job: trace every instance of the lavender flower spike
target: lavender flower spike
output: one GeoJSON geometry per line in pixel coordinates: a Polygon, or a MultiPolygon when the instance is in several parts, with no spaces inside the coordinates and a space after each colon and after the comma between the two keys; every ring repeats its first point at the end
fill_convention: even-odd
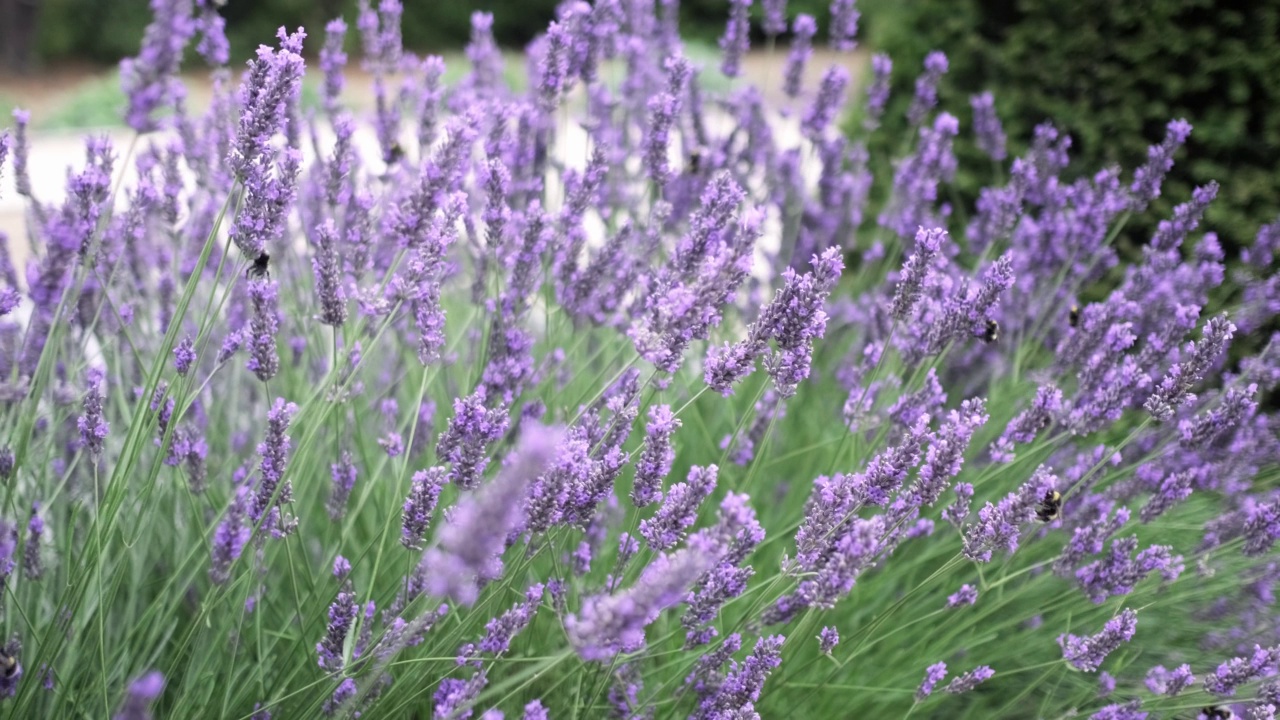
{"type": "Polygon", "coordinates": [[[154,17],[145,30],[139,55],[122,61],[120,67],[122,89],[128,100],[128,107],[125,114],[125,123],[139,134],[159,129],[159,123],[153,116],[156,110],[172,105],[182,98],[184,91],[177,77],[184,50],[196,30],[192,15],[193,4],[189,0],[151,0],[150,5],[154,17]]]}
{"type": "Polygon", "coordinates": [[[165,683],[163,675],[157,671],[152,671],[132,681],[129,686],[125,700],[118,712],[113,716],[113,720],[151,720],[150,706],[160,695],[164,689],[165,683]]]}
{"type": "Polygon", "coordinates": [[[83,401],[83,415],[77,419],[81,440],[95,460],[101,457],[105,440],[109,431],[109,425],[104,416],[103,399],[103,385],[106,371],[98,367],[91,367],[86,374],[87,389],[83,401]]]}
{"type": "Polygon", "coordinates": [[[931,272],[933,261],[948,233],[939,227],[930,230],[920,227],[915,235],[915,249],[904,264],[898,280],[891,308],[891,315],[898,322],[909,318],[921,296],[925,280],[931,272]]]}
{"type": "Polygon", "coordinates": [[[834,0],[830,3],[831,21],[829,31],[831,45],[836,51],[849,52],[857,48],[856,36],[860,14],[855,8],[856,0],[834,0]]]}
{"type": "Polygon", "coordinates": [[[249,354],[245,367],[256,375],[258,379],[264,382],[271,380],[278,372],[280,364],[276,346],[276,336],[279,330],[279,317],[277,309],[278,293],[278,284],[274,279],[253,279],[249,285],[249,296],[253,312],[247,333],[249,354]]]}
{"type": "Polygon", "coordinates": [[[278,537],[288,534],[296,525],[296,521],[291,521],[283,515],[283,507],[292,500],[291,484],[283,481],[292,442],[287,434],[289,423],[299,407],[277,397],[268,416],[268,429],[263,442],[257,448],[260,458],[258,485],[250,507],[250,516],[255,523],[260,523],[278,537]]]}
{"type": "Polygon", "coordinates": [[[316,292],[319,302],[320,312],[317,318],[321,323],[337,327],[342,325],[347,317],[347,309],[340,263],[337,250],[338,240],[338,231],[332,219],[327,219],[315,230],[315,257],[311,260],[316,283],[316,292]]]}
{"type": "Polygon", "coordinates": [[[762,28],[767,35],[775,37],[784,33],[787,27],[786,16],[786,0],[762,0],[762,11],[763,15],[762,28]]]}
{"type": "Polygon", "coordinates": [[[759,638],[751,654],[740,664],[735,661],[730,661],[730,669],[716,693],[700,702],[699,711],[694,717],[707,720],[722,718],[740,718],[759,717],[754,708],[754,702],[759,700],[764,684],[772,670],[780,666],[782,659],[782,649],[785,639],[781,634],[759,638]]]}
{"type": "Polygon", "coordinates": [[[589,661],[607,661],[620,652],[634,652],[644,646],[644,630],[665,609],[682,601],[689,587],[713,562],[713,558],[695,549],[687,548],[673,554],[657,556],[631,588],[614,595],[597,595],[584,598],[580,612],[565,617],[565,626],[571,643],[582,658],[589,661]]]}
{"type": "Polygon", "coordinates": [[[1076,669],[1088,672],[1096,671],[1109,654],[1131,639],[1136,632],[1137,620],[1137,613],[1130,609],[1124,609],[1121,613],[1107,622],[1101,632],[1092,636],[1059,635],[1058,642],[1063,651],[1064,658],[1076,669]]]}
{"type": "Polygon", "coordinates": [[[944,688],[944,691],[951,694],[961,694],[969,691],[978,685],[994,676],[994,672],[989,666],[980,666],[968,672],[967,672],[956,678],[944,688]]]}
{"type": "Polygon", "coordinates": [[[656,405],[649,410],[649,423],[646,429],[646,436],[638,459],[635,464],[636,468],[631,498],[637,508],[642,508],[662,499],[662,482],[671,469],[675,454],[670,443],[675,430],[681,426],[681,421],[674,416],[669,405],[656,405]]]}
{"type": "Polygon", "coordinates": [[[924,60],[924,72],[916,81],[914,97],[908,111],[907,117],[909,124],[913,127],[919,126],[937,103],[937,87],[942,75],[948,71],[948,61],[945,54],[936,50],[929,53],[924,60]]]}
{"type": "Polygon", "coordinates": [[[1265,648],[1255,644],[1252,655],[1236,657],[1219,665],[1215,671],[1205,677],[1204,686],[1207,691],[1215,695],[1225,697],[1234,695],[1236,688],[1255,679],[1272,675],[1280,668],[1280,646],[1265,648]]]}
{"type": "Polygon", "coordinates": [[[926,674],[921,684],[914,695],[917,702],[921,701],[931,695],[936,685],[946,677],[947,669],[945,662],[940,662],[930,666],[926,670],[926,674]]]}
{"type": "Polygon", "coordinates": [[[973,111],[975,133],[978,147],[994,161],[1003,161],[1006,157],[1006,137],[995,110],[993,96],[989,91],[970,97],[970,104],[973,111]]]}
{"type": "Polygon", "coordinates": [[[735,78],[739,76],[742,58],[749,48],[750,23],[749,16],[752,0],[729,0],[730,4],[729,16],[724,34],[719,40],[719,45],[723,53],[721,71],[726,77],[735,78]]]}
{"type": "Polygon", "coordinates": [[[832,651],[839,642],[840,638],[837,628],[830,626],[822,628],[818,636],[820,652],[830,655],[832,651]]]}
{"type": "Polygon", "coordinates": [[[1162,184],[1165,176],[1173,165],[1173,154],[1185,143],[1193,127],[1183,118],[1168,123],[1165,137],[1161,144],[1152,146],[1148,149],[1148,161],[1135,171],[1133,181],[1129,189],[1131,211],[1138,212],[1144,210],[1151,201],[1160,196],[1162,184]]]}
{"type": "Polygon", "coordinates": [[[784,70],[784,91],[787,96],[793,98],[797,97],[800,92],[804,70],[812,54],[812,40],[817,30],[816,22],[812,15],[804,14],[798,14],[794,20],[792,26],[794,35],[790,47],[784,70]]]}
{"type": "Polygon", "coordinates": [[[502,571],[501,555],[508,534],[518,529],[524,520],[524,505],[514,499],[525,497],[529,483],[539,476],[554,457],[561,432],[539,425],[530,425],[523,431],[512,458],[493,480],[460,501],[439,533],[439,544],[424,555],[423,566],[428,569],[427,591],[437,596],[448,596],[465,605],[473,605],[484,582],[500,576],[502,571]]]}
{"type": "Polygon", "coordinates": [[[1202,340],[1189,348],[1190,359],[1173,365],[1143,406],[1159,421],[1166,421],[1172,418],[1177,408],[1196,398],[1189,392],[1202,380],[1212,364],[1225,350],[1236,328],[1224,315],[1210,319],[1204,328],[1202,340]]]}
{"type": "Polygon", "coordinates": [[[850,80],[849,72],[843,66],[833,65],[825,72],[821,81],[818,94],[813,103],[801,121],[801,129],[805,136],[814,142],[818,142],[827,128],[837,119],[845,101],[845,92],[850,80]]]}
{"type": "Polygon", "coordinates": [[[441,467],[433,467],[413,474],[410,493],[404,503],[402,517],[402,544],[407,548],[420,548],[423,541],[444,484],[447,480],[447,471],[441,467]]]}
{"type": "Polygon", "coordinates": [[[890,94],[890,82],[893,64],[891,58],[887,55],[878,53],[872,57],[873,78],[868,88],[866,115],[864,122],[864,129],[873,130],[878,127],[890,94]]]}
{"type": "Polygon", "coordinates": [[[460,488],[469,490],[478,486],[488,462],[488,447],[506,433],[509,422],[505,407],[485,408],[486,391],[481,387],[465,398],[457,398],[454,402],[455,414],[437,444],[437,456],[451,464],[449,479],[460,488]]]}
{"type": "Polygon", "coordinates": [[[652,550],[661,551],[669,549],[679,542],[696,519],[698,507],[714,490],[718,472],[717,466],[709,465],[704,468],[696,466],[691,468],[686,483],[677,483],[671,487],[661,507],[655,516],[640,523],[639,532],[647,541],[652,550]]]}
{"type": "Polygon", "coordinates": [[[236,488],[236,492],[223,519],[216,528],[212,544],[212,563],[209,573],[211,581],[218,585],[224,583],[229,579],[231,564],[239,558],[251,535],[251,529],[244,523],[248,513],[250,488],[242,485],[236,488]]]}

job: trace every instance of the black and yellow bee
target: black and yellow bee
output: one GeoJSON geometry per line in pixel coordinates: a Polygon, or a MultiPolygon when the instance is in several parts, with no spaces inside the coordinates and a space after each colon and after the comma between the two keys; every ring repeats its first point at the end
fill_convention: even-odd
{"type": "Polygon", "coordinates": [[[1201,708],[1200,717],[1210,720],[1230,720],[1233,714],[1229,711],[1212,705],[1201,708]]]}
{"type": "Polygon", "coordinates": [[[15,655],[9,653],[17,651],[10,647],[6,647],[0,650],[0,674],[6,679],[10,679],[21,672],[21,667],[15,655]]]}
{"type": "Polygon", "coordinates": [[[985,324],[984,329],[980,337],[985,343],[992,343],[997,341],[999,337],[999,326],[998,322],[992,319],[988,319],[985,324]]]}
{"type": "Polygon", "coordinates": [[[1080,314],[1079,305],[1074,304],[1069,308],[1068,320],[1070,327],[1074,328],[1078,327],[1080,319],[1080,314]]]}
{"type": "Polygon", "coordinates": [[[1059,517],[1062,505],[1062,496],[1057,490],[1048,490],[1045,494],[1041,502],[1038,506],[1035,511],[1037,518],[1042,522],[1048,523],[1059,517]]]}
{"type": "Polygon", "coordinates": [[[699,174],[701,170],[702,153],[701,149],[695,147],[689,153],[687,166],[689,174],[699,174]]]}
{"type": "Polygon", "coordinates": [[[268,253],[262,252],[253,262],[250,267],[246,269],[246,277],[260,279],[264,277],[269,277],[269,263],[270,257],[268,253]]]}
{"type": "Polygon", "coordinates": [[[397,163],[405,156],[405,151],[398,141],[393,141],[391,145],[387,148],[384,159],[385,163],[388,167],[397,163]]]}

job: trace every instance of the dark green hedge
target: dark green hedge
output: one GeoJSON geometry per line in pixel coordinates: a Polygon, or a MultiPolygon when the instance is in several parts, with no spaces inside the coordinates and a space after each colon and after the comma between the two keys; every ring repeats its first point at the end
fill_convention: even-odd
{"type": "MultiPolygon", "coordinates": [[[[997,110],[1009,133],[1011,155],[1023,151],[1035,124],[1050,119],[1073,136],[1072,154],[1086,169],[1119,162],[1128,170],[1144,160],[1146,146],[1161,139],[1167,120],[1184,116],[1195,126],[1190,142],[1182,152],[1160,202],[1146,217],[1157,217],[1190,196],[1191,188],[1212,179],[1222,183],[1219,198],[1208,214],[1208,227],[1219,232],[1228,251],[1251,241],[1259,225],[1274,219],[1280,211],[1280,6],[1276,0],[1078,0],[1057,3],[1040,0],[864,0],[864,17],[870,18],[870,44],[894,57],[894,96],[880,137],[899,135],[914,79],[928,50],[944,49],[951,64],[941,90],[941,102],[971,128],[968,95],[988,89],[995,93],[997,110]]],[[[968,197],[989,178],[970,150],[961,167],[980,168],[959,178],[959,191],[968,197]]],[[[1129,235],[1130,242],[1142,242],[1151,226],[1138,223],[1129,235]]]]}

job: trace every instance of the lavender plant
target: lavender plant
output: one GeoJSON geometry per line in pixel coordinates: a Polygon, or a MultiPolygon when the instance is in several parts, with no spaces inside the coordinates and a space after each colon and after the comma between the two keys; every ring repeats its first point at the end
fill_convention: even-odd
{"type": "MultiPolygon", "coordinates": [[[[29,115],[18,111],[0,146],[26,210],[27,236],[0,242],[0,620],[0,715],[11,717],[705,718],[890,716],[1127,718],[1189,716],[1213,704],[1242,717],[1275,717],[1280,650],[1274,589],[1280,578],[1280,420],[1273,409],[1280,368],[1277,222],[1264,227],[1223,290],[1229,265],[1203,215],[1220,187],[1203,187],[1163,221],[1137,261],[1122,266],[1112,243],[1131,217],[1146,210],[1193,127],[1175,118],[1139,168],[1071,168],[1070,139],[1045,123],[1023,156],[1010,159],[991,95],[973,97],[974,129],[937,104],[946,54],[927,58],[893,176],[870,177],[866,142],[885,106],[890,58],[874,57],[870,90],[851,91],[850,54],[805,86],[817,21],[766,1],[764,34],[793,42],[785,71],[758,88],[738,78],[751,33],[751,2],[729,3],[719,67],[701,68],[679,39],[677,2],[567,1],[525,56],[524,90],[507,85],[489,14],[476,13],[459,82],[444,84],[446,60],[401,47],[399,1],[381,0],[316,32],[283,29],[237,76],[229,66],[218,2],[158,0],[140,54],[121,68],[133,138],[120,147],[94,136],[61,194],[31,185],[29,115]],[[981,148],[996,173],[973,209],[947,203],[957,142],[981,148]],[[360,65],[374,77],[371,116],[363,117],[345,75],[348,22],[360,32],[360,65]],[[177,78],[190,42],[210,66],[211,104],[192,109],[177,78]],[[323,102],[312,110],[300,101],[308,57],[319,57],[323,102]],[[865,122],[848,137],[839,128],[852,103],[865,103],[865,122]],[[873,182],[886,188],[883,208],[867,206],[873,182]]],[[[829,45],[842,53],[856,47],[856,4],[831,2],[829,45]]]]}

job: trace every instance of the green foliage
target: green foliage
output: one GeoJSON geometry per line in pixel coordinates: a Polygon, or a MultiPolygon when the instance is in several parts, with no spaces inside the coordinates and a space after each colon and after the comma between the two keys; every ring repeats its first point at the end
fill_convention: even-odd
{"type": "MultiPolygon", "coordinates": [[[[1077,167],[1096,168],[1112,162],[1131,168],[1144,160],[1147,146],[1160,140],[1168,120],[1184,116],[1195,128],[1148,221],[1131,226],[1129,245],[1144,243],[1156,219],[1167,216],[1174,203],[1185,201],[1194,187],[1215,179],[1223,187],[1207,218],[1208,228],[1219,232],[1227,250],[1251,242],[1259,224],[1280,214],[1280,177],[1274,173],[1280,157],[1280,116],[1273,111],[1280,101],[1280,3],[1242,0],[1150,0],[1134,4],[1091,0],[1071,3],[1046,3],[1029,0],[1007,3],[988,0],[918,0],[908,3],[866,0],[863,13],[871,18],[869,43],[894,58],[894,93],[886,116],[883,136],[899,138],[914,82],[928,50],[945,49],[951,68],[940,89],[940,103],[954,111],[962,107],[961,127],[971,127],[966,97],[988,89],[995,93],[997,110],[1010,136],[1011,155],[1025,149],[1035,125],[1049,119],[1072,135],[1077,167]]],[[[971,172],[978,151],[958,142],[961,170],[956,189],[969,202],[989,177],[971,172]]]]}

